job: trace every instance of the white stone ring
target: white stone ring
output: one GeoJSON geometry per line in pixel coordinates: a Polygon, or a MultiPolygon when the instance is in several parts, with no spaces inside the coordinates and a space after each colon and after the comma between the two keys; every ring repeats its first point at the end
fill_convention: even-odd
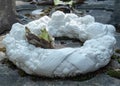
{"type": "Polygon", "coordinates": [[[114,46],[116,42],[116,40],[114,37],[115,28],[111,25],[103,24],[96,22],[95,21],[94,17],[87,15],[83,17],[79,17],[76,15],[71,13],[67,14],[62,13],[64,12],[58,11],[57,11],[52,14],[51,18],[47,16],[45,16],[37,20],[31,22],[25,25],[24,25],[17,23],[14,24],[9,34],[7,34],[3,41],[3,45],[4,44],[6,48],[6,52],[8,56],[8,59],[14,63],[16,65],[27,73],[29,74],[42,76],[53,77],[57,76],[61,77],[74,76],[77,74],[83,74],[94,71],[108,64],[113,53],[114,46]],[[83,46],[81,47],[74,48],[68,47],[60,49],[45,49],[37,47],[28,43],[25,36],[25,29],[26,25],[34,34],[39,34],[40,32],[41,27],[45,26],[49,32],[52,36],[57,37],[65,36],[71,38],[76,38],[84,42],[83,46]]]}

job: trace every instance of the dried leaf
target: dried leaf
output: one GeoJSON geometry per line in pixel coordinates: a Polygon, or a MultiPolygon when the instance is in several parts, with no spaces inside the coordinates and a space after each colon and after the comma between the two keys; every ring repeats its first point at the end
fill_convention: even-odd
{"type": "Polygon", "coordinates": [[[36,47],[47,48],[54,48],[52,42],[50,37],[49,39],[49,36],[48,31],[47,33],[44,29],[43,32],[42,31],[41,35],[37,36],[35,34],[31,33],[30,29],[27,27],[25,28],[26,32],[25,34],[27,39],[29,43],[35,45],[36,47]],[[39,36],[40,36],[40,37],[39,38],[39,36]]]}
{"type": "Polygon", "coordinates": [[[2,52],[6,52],[6,48],[5,47],[1,47],[3,48],[0,48],[1,53],[2,52]]]}

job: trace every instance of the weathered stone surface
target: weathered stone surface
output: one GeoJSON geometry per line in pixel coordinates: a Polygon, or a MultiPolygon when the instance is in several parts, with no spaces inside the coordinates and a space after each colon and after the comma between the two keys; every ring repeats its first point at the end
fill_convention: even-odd
{"type": "Polygon", "coordinates": [[[116,33],[115,37],[117,42],[116,43],[115,49],[116,47],[116,49],[120,48],[120,33],[116,33]]]}
{"type": "Polygon", "coordinates": [[[15,22],[16,22],[15,15],[15,0],[0,0],[0,34],[7,30],[10,30],[11,29],[11,25],[15,22]]]}
{"type": "Polygon", "coordinates": [[[86,14],[90,14],[90,15],[94,16],[97,22],[105,23],[109,23],[111,21],[111,17],[113,13],[114,12],[103,10],[98,10],[100,9],[96,10],[98,9],[94,10],[88,10],[86,14]]]}
{"type": "Polygon", "coordinates": [[[114,2],[116,1],[112,0],[86,0],[85,3],[85,4],[80,5],[76,5],[76,8],[80,10],[86,10],[86,13],[91,15],[95,17],[96,21],[103,23],[113,23],[111,21],[113,13],[114,7],[114,2]]]}
{"type": "Polygon", "coordinates": [[[47,79],[49,80],[45,79],[44,79],[41,77],[36,77],[36,80],[35,77],[28,76],[24,77],[22,77],[18,74],[18,70],[15,69],[13,70],[4,64],[0,64],[0,86],[119,86],[120,84],[120,80],[118,79],[113,78],[105,74],[100,74],[94,77],[89,80],[83,81],[82,82],[80,81],[63,80],[55,79],[57,80],[47,79]]]}
{"type": "Polygon", "coordinates": [[[119,10],[120,6],[120,0],[115,0],[115,4],[114,11],[115,9],[114,14],[114,22],[118,24],[120,24],[120,8],[119,10]]]}

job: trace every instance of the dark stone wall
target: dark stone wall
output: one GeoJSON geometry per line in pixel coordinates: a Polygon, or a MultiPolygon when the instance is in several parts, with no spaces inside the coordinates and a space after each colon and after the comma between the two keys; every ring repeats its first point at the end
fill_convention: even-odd
{"type": "Polygon", "coordinates": [[[15,0],[0,0],[0,34],[2,34],[2,33],[11,29],[12,24],[16,22],[16,15],[15,11],[16,13],[15,8],[15,0]]]}

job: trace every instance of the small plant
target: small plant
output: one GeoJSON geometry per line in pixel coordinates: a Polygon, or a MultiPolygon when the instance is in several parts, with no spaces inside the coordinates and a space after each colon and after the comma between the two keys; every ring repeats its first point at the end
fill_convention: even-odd
{"type": "Polygon", "coordinates": [[[118,61],[119,64],[120,62],[120,56],[116,55],[113,54],[111,58],[112,59],[114,59],[118,61]]]}
{"type": "Polygon", "coordinates": [[[49,43],[51,43],[53,40],[52,36],[50,36],[48,32],[44,26],[40,31],[41,31],[41,33],[38,37],[41,39],[43,39],[47,41],[49,43]]]}

